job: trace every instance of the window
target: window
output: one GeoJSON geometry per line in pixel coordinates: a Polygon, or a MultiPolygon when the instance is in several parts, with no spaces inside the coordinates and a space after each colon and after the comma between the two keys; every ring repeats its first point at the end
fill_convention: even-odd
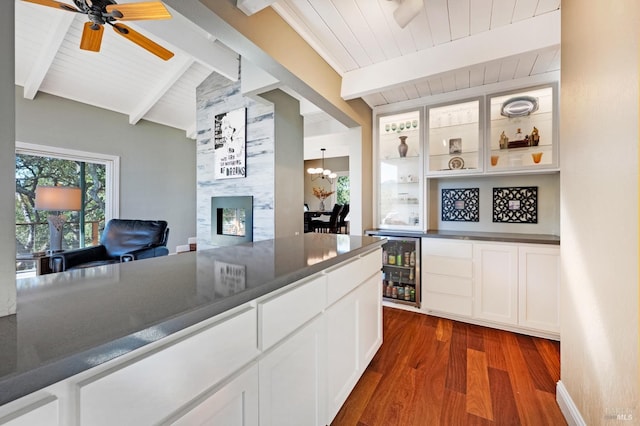
{"type": "MultiPolygon", "coordinates": [[[[62,229],[62,249],[70,249],[97,244],[106,221],[117,216],[117,181],[119,162],[118,157],[20,143],[16,143],[16,251],[18,255],[44,251],[49,248],[49,228],[47,217],[52,212],[35,210],[35,190],[37,186],[47,186],[80,187],[82,191],[82,202],[80,211],[59,212],[65,215],[65,222],[62,229]]],[[[33,270],[36,261],[18,260],[16,264],[16,271],[33,270]]]]}
{"type": "Polygon", "coordinates": [[[337,203],[342,205],[350,203],[350,184],[348,172],[346,173],[339,173],[336,183],[337,203]]]}

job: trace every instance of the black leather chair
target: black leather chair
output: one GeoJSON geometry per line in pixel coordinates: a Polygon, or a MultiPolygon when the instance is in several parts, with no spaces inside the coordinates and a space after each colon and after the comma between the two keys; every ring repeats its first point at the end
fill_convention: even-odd
{"type": "Polygon", "coordinates": [[[339,234],[340,232],[341,234],[344,228],[344,233],[348,233],[348,221],[346,221],[346,218],[349,212],[350,207],[348,203],[343,205],[341,212],[340,212],[337,226],[339,234]]]}
{"type": "Polygon", "coordinates": [[[337,233],[338,229],[338,224],[339,216],[343,206],[338,204],[335,204],[332,210],[329,221],[313,220],[310,223],[310,227],[314,232],[337,233]]]}
{"type": "Polygon", "coordinates": [[[138,220],[112,219],[107,223],[101,236],[99,245],[53,254],[50,259],[52,270],[56,272],[130,261],[168,255],[168,250],[166,246],[169,232],[166,221],[158,220],[138,220]]]}

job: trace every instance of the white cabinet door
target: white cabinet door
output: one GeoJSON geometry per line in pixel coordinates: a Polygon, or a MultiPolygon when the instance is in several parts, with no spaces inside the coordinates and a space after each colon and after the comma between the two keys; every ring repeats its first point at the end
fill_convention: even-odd
{"type": "Polygon", "coordinates": [[[259,362],[259,398],[260,426],[277,426],[324,425],[325,389],[324,385],[325,381],[323,349],[324,345],[324,332],[322,318],[318,317],[278,345],[263,358],[259,362]]]}
{"type": "Polygon", "coordinates": [[[358,313],[359,367],[361,374],[372,359],[382,343],[382,298],[379,289],[379,284],[381,280],[381,274],[378,273],[365,282],[357,291],[358,295],[359,311],[358,313]]]}
{"type": "Polygon", "coordinates": [[[517,325],[518,319],[518,249],[516,245],[502,244],[474,244],[474,317],[509,324],[517,325]]]}
{"type": "Polygon", "coordinates": [[[359,317],[358,296],[357,292],[352,292],[332,306],[326,311],[327,345],[327,413],[328,420],[332,420],[359,379],[358,334],[358,323],[359,317]]]}
{"type": "Polygon", "coordinates": [[[257,342],[257,317],[255,308],[247,305],[232,315],[213,321],[181,339],[168,339],[167,345],[160,350],[147,353],[141,358],[128,361],[106,375],[99,374],[77,383],[80,419],[79,423],[83,426],[143,424],[154,424],[171,415],[177,410],[185,406],[234,372],[246,365],[258,355],[257,342]]]}
{"type": "Polygon", "coordinates": [[[559,334],[559,296],[560,264],[559,247],[535,246],[521,245],[519,249],[519,325],[559,334]]]}
{"type": "Polygon", "coordinates": [[[176,421],[170,424],[187,426],[194,425],[201,425],[250,426],[258,426],[258,365],[254,363],[236,377],[176,421]]]}

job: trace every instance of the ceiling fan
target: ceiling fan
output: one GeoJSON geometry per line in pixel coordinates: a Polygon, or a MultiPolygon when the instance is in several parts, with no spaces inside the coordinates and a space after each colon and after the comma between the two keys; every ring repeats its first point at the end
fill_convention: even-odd
{"type": "Polygon", "coordinates": [[[423,7],[423,0],[398,0],[399,6],[394,10],[393,14],[394,18],[400,27],[404,28],[419,14],[423,7]]]}
{"type": "Polygon", "coordinates": [[[129,27],[116,21],[147,20],[168,19],[172,16],[161,1],[131,3],[118,5],[114,0],[73,0],[74,6],[54,0],[22,0],[27,2],[88,15],[89,22],[85,22],[80,45],[80,49],[96,52],[100,51],[101,43],[105,24],[111,25],[115,32],[166,61],[175,55],[170,51],[129,27]]]}

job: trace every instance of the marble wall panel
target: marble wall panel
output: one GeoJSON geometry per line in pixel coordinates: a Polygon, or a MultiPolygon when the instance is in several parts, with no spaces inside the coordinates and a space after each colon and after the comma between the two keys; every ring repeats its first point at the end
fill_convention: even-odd
{"type": "Polygon", "coordinates": [[[240,81],[233,82],[213,72],[197,89],[197,162],[197,229],[198,249],[213,247],[211,240],[211,196],[222,196],[251,195],[255,198],[253,216],[254,226],[253,233],[255,241],[274,238],[275,151],[274,132],[274,114],[273,107],[255,101],[242,95],[240,91],[240,81]],[[247,108],[246,161],[246,178],[214,180],[213,124],[215,115],[244,107],[247,108]]]}

